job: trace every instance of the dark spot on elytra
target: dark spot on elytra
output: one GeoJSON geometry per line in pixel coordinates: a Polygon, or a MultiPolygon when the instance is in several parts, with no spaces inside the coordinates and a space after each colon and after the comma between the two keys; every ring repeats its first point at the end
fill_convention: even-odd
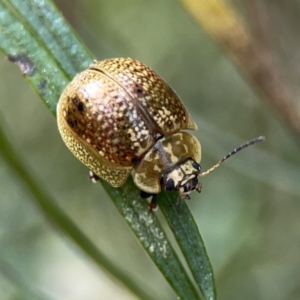
{"type": "Polygon", "coordinates": [[[135,84],[136,92],[140,94],[143,93],[143,90],[139,84],[135,84]]]}
{"type": "Polygon", "coordinates": [[[67,122],[73,129],[75,126],[75,121],[71,119],[67,118],[67,122]]]}
{"type": "Polygon", "coordinates": [[[85,105],[81,102],[80,101],[77,107],[80,112],[84,111],[85,107],[85,105]]]}
{"type": "Polygon", "coordinates": [[[16,55],[8,54],[8,57],[9,61],[10,61],[17,64],[20,68],[23,75],[27,75],[30,76],[34,75],[35,71],[36,68],[34,63],[32,61],[27,55],[23,54],[16,55]]]}
{"type": "Polygon", "coordinates": [[[81,131],[80,130],[80,128],[78,126],[78,122],[77,120],[72,118],[73,117],[70,117],[66,119],[67,122],[69,126],[75,130],[77,132],[81,131]]]}
{"type": "Polygon", "coordinates": [[[68,110],[67,113],[66,120],[70,127],[74,128],[74,129],[78,127],[78,123],[76,119],[72,113],[72,112],[68,110]]]}

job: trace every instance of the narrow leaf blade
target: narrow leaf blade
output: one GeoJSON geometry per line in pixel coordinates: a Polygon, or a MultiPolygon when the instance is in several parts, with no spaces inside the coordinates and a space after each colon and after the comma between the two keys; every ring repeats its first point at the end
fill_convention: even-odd
{"type": "Polygon", "coordinates": [[[69,79],[56,63],[55,58],[52,57],[30,33],[27,29],[4,4],[0,2],[0,50],[5,53],[11,61],[18,64],[23,74],[33,88],[45,102],[52,112],[55,113],[56,109],[56,105],[62,90],[69,80],[69,79]]]}
{"type": "Polygon", "coordinates": [[[177,241],[184,255],[192,273],[203,295],[206,300],[212,300],[216,299],[216,291],[212,267],[206,251],[205,246],[194,219],[185,201],[182,202],[179,210],[177,203],[178,195],[179,194],[175,193],[162,192],[158,198],[158,204],[174,234],[177,241]]]}
{"type": "Polygon", "coordinates": [[[187,274],[178,258],[154,212],[150,211],[147,202],[140,199],[139,192],[133,182],[132,178],[129,178],[124,186],[117,189],[113,188],[108,184],[103,182],[102,184],[113,200],[115,205],[130,227],[135,234],[146,251],[153,261],[164,275],[167,280],[181,299],[199,299],[199,296],[189,279],[187,274]]]}
{"type": "Polygon", "coordinates": [[[50,1],[30,0],[25,0],[21,1],[17,0],[9,0],[16,13],[22,21],[22,23],[26,25],[31,34],[35,36],[51,54],[56,59],[62,70],[67,74],[69,78],[73,78],[77,73],[85,69],[91,62],[92,56],[75,34],[54,5],[50,1]]]}

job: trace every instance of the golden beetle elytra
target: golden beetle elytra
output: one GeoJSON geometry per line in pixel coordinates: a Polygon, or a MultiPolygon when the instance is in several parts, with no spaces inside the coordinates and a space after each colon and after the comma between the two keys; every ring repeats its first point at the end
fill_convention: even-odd
{"type": "Polygon", "coordinates": [[[161,191],[161,185],[168,191],[176,190],[180,192],[180,199],[189,199],[188,193],[193,190],[201,191],[201,185],[198,181],[198,176],[204,176],[216,168],[234,153],[256,142],[263,140],[263,137],[259,137],[244,144],[233,151],[206,172],[201,172],[200,164],[201,154],[201,146],[198,140],[192,135],[181,131],[185,129],[197,130],[197,126],[179,98],[166,82],[153,71],[140,62],[129,58],[116,58],[95,62],[86,70],[80,73],[70,82],[61,95],[57,108],[57,118],[59,131],[65,143],[72,153],[95,174],[116,188],[122,186],[132,171],[135,184],[140,189],[142,198],[153,196],[153,206],[155,206],[155,195],[161,191]]]}

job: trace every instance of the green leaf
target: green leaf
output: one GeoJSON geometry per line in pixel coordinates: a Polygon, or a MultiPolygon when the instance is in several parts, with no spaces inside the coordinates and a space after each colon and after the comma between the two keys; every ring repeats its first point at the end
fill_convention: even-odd
{"type": "Polygon", "coordinates": [[[157,266],[161,271],[170,284],[180,297],[182,299],[198,299],[197,294],[175,252],[166,236],[166,235],[154,212],[150,211],[147,202],[140,199],[139,192],[133,182],[132,178],[129,178],[124,186],[117,189],[104,182],[102,183],[104,187],[113,200],[117,208],[139,240],[142,245],[157,266]]]}
{"type": "MultiPolygon", "coordinates": [[[[12,265],[4,260],[0,257],[0,274],[2,274],[5,279],[13,284],[17,287],[21,296],[22,294],[22,299],[39,300],[51,300],[51,298],[50,298],[37,288],[31,285],[25,277],[21,276],[16,268],[12,265]]],[[[20,298],[16,298],[14,299],[18,299],[20,298]]]]}
{"type": "MultiPolygon", "coordinates": [[[[63,89],[73,76],[88,65],[92,61],[92,57],[59,13],[51,1],[27,0],[10,0],[9,5],[0,0],[0,48],[8,57],[11,61],[17,63],[25,77],[53,113],[55,114],[56,104],[63,89]]],[[[139,198],[139,192],[130,178],[121,188],[115,189],[106,183],[102,183],[117,208],[148,254],[181,299],[200,299],[200,297],[165,233],[155,214],[150,212],[146,202],[139,198]]],[[[36,202],[64,233],[68,236],[87,254],[99,265],[103,267],[120,280],[133,292],[143,299],[150,299],[157,298],[145,292],[101,253],[85,236],[68,217],[65,213],[60,210],[45,190],[41,189],[24,166],[21,159],[15,155],[3,131],[0,138],[8,145],[7,149],[1,147],[0,152],[31,191],[36,202]]],[[[200,234],[191,214],[186,205],[182,205],[182,212],[178,215],[175,208],[176,200],[167,193],[162,193],[159,197],[159,204],[169,224],[172,229],[194,277],[205,299],[216,299],[212,270],[200,234]]]]}
{"type": "Polygon", "coordinates": [[[167,221],[173,232],[193,275],[195,280],[199,287],[205,299],[216,299],[216,291],[213,272],[205,247],[205,246],[194,219],[185,201],[182,201],[179,208],[177,203],[178,193],[173,193],[163,192],[158,197],[158,203],[167,221]]]}
{"type": "Polygon", "coordinates": [[[34,89],[40,96],[53,113],[55,113],[57,101],[61,92],[68,82],[70,78],[61,70],[54,57],[50,55],[46,48],[28,31],[25,25],[20,22],[12,12],[8,10],[4,3],[0,1],[0,28],[1,36],[0,49],[7,55],[9,60],[18,64],[23,74],[34,89]]]}
{"type": "Polygon", "coordinates": [[[76,74],[87,67],[91,62],[91,58],[92,56],[82,43],[79,40],[71,28],[65,21],[54,5],[50,1],[30,0],[31,1],[26,0],[22,1],[18,0],[8,0],[14,10],[28,30],[43,46],[57,62],[63,72],[67,75],[69,79],[73,78],[76,74]]]}
{"type": "Polygon", "coordinates": [[[154,293],[147,293],[138,282],[117,266],[103,253],[93,243],[76,225],[68,216],[68,215],[57,206],[54,200],[50,195],[35,178],[36,178],[32,173],[25,165],[22,160],[14,150],[1,126],[0,127],[0,154],[6,162],[22,181],[31,193],[35,202],[41,209],[44,214],[67,236],[76,244],[99,266],[105,269],[118,279],[134,293],[142,299],[158,299],[152,295],[154,293]]]}

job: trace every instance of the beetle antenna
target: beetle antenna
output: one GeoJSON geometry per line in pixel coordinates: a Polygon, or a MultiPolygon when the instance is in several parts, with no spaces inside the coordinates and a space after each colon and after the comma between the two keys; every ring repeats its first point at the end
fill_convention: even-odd
{"type": "Polygon", "coordinates": [[[224,157],[218,162],[213,166],[204,172],[200,173],[199,176],[203,177],[215,170],[217,168],[224,162],[232,156],[241,150],[256,143],[263,141],[265,138],[264,136],[260,136],[250,140],[236,148],[224,157]]]}

